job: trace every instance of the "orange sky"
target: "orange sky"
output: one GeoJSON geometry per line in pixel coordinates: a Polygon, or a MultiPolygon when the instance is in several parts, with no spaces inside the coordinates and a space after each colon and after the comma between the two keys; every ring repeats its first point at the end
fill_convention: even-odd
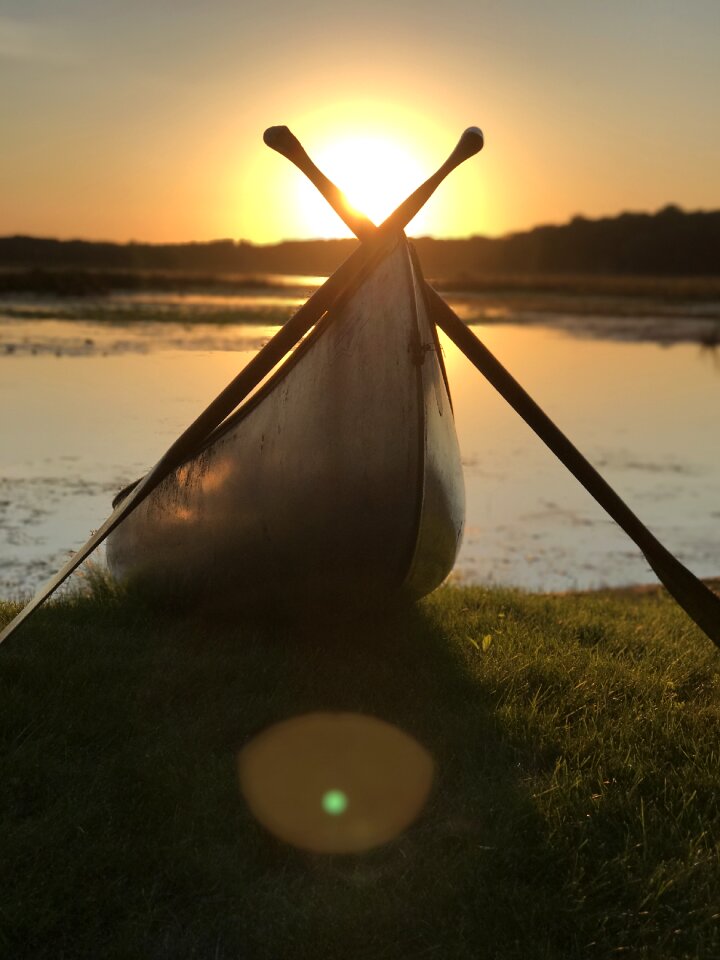
{"type": "Polygon", "coordinates": [[[715,93],[720,87],[720,3],[708,0],[585,3],[568,0],[533,2],[365,0],[362,6],[315,0],[299,4],[285,0],[205,0],[122,0],[4,0],[0,21],[0,117],[4,143],[0,152],[0,232],[116,240],[177,241],[231,237],[269,243],[285,238],[347,234],[291,166],[261,144],[267,125],[287,123],[338,185],[365,193],[367,184],[382,182],[386,213],[442,161],[465,126],[477,123],[486,133],[486,148],[441,187],[410,232],[447,236],[497,234],[582,215],[613,215],[625,209],[653,210],[672,202],[688,208],[720,208],[720,126],[715,93]]]}

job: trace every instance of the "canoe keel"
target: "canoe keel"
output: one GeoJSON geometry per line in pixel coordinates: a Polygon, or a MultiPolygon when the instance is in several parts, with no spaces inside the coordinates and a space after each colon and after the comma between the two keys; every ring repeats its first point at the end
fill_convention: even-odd
{"type": "Polygon", "coordinates": [[[423,294],[404,239],[338,309],[325,316],[269,381],[216,432],[203,450],[168,477],[108,538],[107,554],[110,570],[117,578],[139,578],[180,588],[229,595],[241,602],[299,602],[424,596],[443,580],[454,564],[464,522],[464,490],[456,433],[434,327],[428,320],[423,294]]]}

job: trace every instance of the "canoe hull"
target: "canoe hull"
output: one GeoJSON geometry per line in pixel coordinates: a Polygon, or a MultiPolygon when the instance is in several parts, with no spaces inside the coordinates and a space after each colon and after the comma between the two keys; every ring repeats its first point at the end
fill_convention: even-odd
{"type": "Polygon", "coordinates": [[[242,601],[337,599],[399,595],[420,596],[434,588],[452,568],[463,527],[464,494],[457,440],[439,350],[407,244],[403,240],[333,315],[326,315],[266,385],[215,433],[206,447],[167,478],[108,538],[107,559],[113,575],[232,595],[242,601]]]}

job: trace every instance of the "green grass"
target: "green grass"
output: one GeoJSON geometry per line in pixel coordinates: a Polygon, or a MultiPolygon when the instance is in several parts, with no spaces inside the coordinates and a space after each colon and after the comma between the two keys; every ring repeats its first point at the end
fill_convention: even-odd
{"type": "Polygon", "coordinates": [[[496,590],[447,588],[412,609],[368,614],[362,621],[264,624],[181,609],[168,610],[107,590],[43,610],[0,650],[2,769],[0,776],[0,956],[12,958],[186,958],[272,960],[413,960],[417,958],[715,958],[720,956],[720,655],[669,599],[658,594],[545,597],[496,590]],[[417,737],[435,756],[438,778],[423,817],[392,843],[360,856],[311,856],[281,844],[253,820],[236,786],[235,756],[245,741],[277,720],[317,709],[358,711],[378,715],[417,737]]]}

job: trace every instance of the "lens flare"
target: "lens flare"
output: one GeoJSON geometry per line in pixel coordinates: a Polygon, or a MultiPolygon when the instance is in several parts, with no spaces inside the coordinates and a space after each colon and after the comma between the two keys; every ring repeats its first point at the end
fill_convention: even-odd
{"type": "Polygon", "coordinates": [[[333,816],[338,816],[346,811],[348,804],[348,798],[342,791],[336,790],[330,790],[322,797],[322,806],[325,812],[333,816]]]}
{"type": "Polygon", "coordinates": [[[280,839],[299,848],[318,853],[359,853],[387,842],[406,829],[421,812],[432,785],[434,766],[431,756],[414,738],[381,719],[353,713],[313,713],[287,720],[268,728],[247,744],[237,757],[241,790],[253,815],[266,829],[280,839]]]}

